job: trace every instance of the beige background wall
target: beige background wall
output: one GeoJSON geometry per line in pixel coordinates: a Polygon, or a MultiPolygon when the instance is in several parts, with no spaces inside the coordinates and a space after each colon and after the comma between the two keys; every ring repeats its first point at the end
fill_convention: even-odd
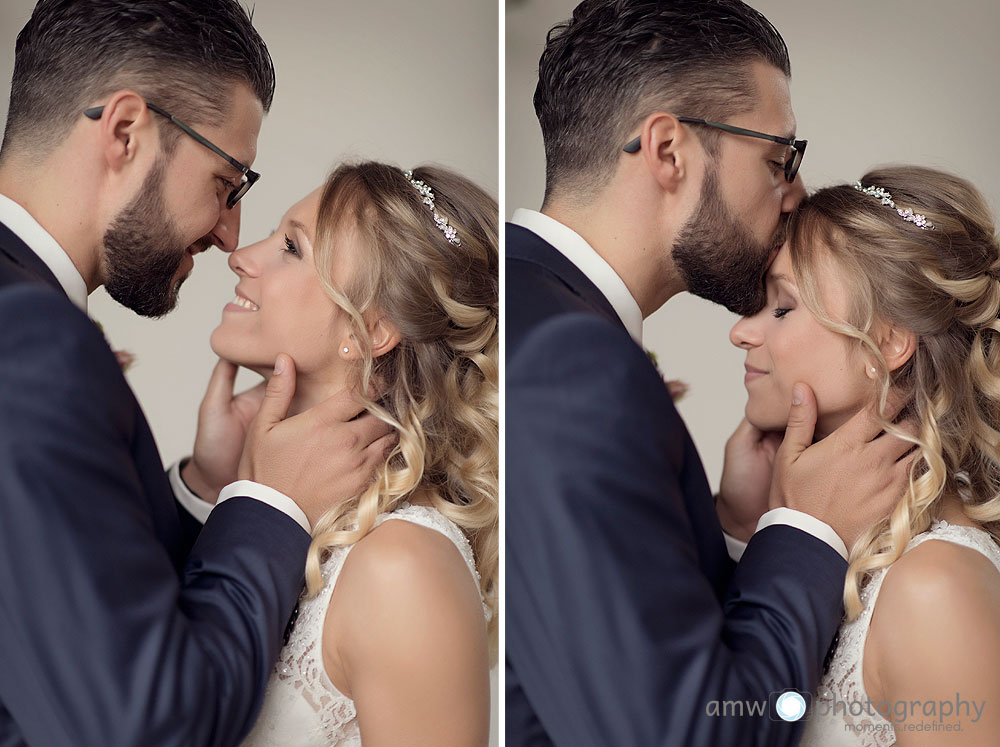
{"type": "MultiPolygon", "coordinates": [[[[459,170],[497,196],[499,164],[499,7],[489,1],[427,0],[417,3],[389,0],[245,0],[255,6],[253,22],[270,48],[276,70],[277,88],[271,112],[263,122],[254,169],[264,175],[243,201],[241,245],[269,235],[287,207],[315,188],[338,160],[366,157],[389,161],[405,168],[433,161],[459,170]]],[[[208,345],[209,333],[218,324],[224,304],[232,298],[235,279],[221,252],[214,250],[197,257],[195,271],[182,290],[179,308],[162,320],[142,320],[118,305],[100,290],[91,296],[90,313],[101,322],[113,346],[135,352],[138,362],[127,375],[152,425],[163,459],[168,465],[189,452],[193,443],[197,409],[215,359],[208,345]]],[[[34,0],[0,0],[0,120],[5,121],[16,34],[30,15],[34,0]]],[[[258,379],[245,371],[237,382],[244,388],[258,379]]]]}
{"type": "MultiPolygon", "coordinates": [[[[801,173],[810,187],[858,179],[872,164],[908,162],[948,169],[969,179],[985,193],[995,211],[1000,209],[1000,153],[996,124],[1000,119],[1000,51],[995,35],[1000,26],[1000,5],[993,0],[958,0],[947,4],[930,0],[837,0],[750,0],[780,30],[789,48],[792,64],[792,100],[798,123],[798,137],[810,140],[801,173]]],[[[725,440],[740,420],[746,397],[742,382],[744,355],[728,343],[728,331],[737,318],[722,308],[683,293],[647,320],[644,332],[645,347],[655,350],[666,375],[687,381],[692,389],[679,406],[699,447],[713,489],[718,486],[725,440]]],[[[508,3],[506,21],[506,218],[518,207],[539,208],[545,187],[541,135],[531,105],[539,56],[548,27],[570,15],[576,0],[524,0],[508,3]]]]}

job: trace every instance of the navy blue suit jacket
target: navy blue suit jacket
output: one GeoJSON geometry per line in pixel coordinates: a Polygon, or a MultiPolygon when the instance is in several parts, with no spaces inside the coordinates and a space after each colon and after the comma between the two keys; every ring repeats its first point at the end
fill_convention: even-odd
{"type": "Polygon", "coordinates": [[[508,224],[506,272],[506,744],[572,747],[793,744],[802,727],[763,715],[715,716],[713,711],[732,713],[738,700],[746,710],[788,687],[810,692],[817,683],[824,657],[842,616],[841,599],[846,563],[830,546],[796,528],[775,525],[754,535],[738,567],[730,561],[699,456],[660,376],[598,289],[564,256],[530,231],[508,224]]]}
{"type": "Polygon", "coordinates": [[[309,537],[290,517],[250,497],[234,497],[214,510],[202,530],[177,509],[147,422],[98,326],[70,302],[45,264],[5,226],[0,223],[0,745],[229,745],[238,743],[252,725],[281,642],[281,634],[300,591],[309,537]]]}

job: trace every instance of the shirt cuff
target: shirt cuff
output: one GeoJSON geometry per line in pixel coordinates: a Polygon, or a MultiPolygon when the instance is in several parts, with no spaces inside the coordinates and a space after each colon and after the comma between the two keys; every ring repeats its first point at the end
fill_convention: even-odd
{"type": "Polygon", "coordinates": [[[267,486],[248,480],[238,480],[223,488],[215,505],[218,505],[229,498],[236,496],[249,497],[260,501],[284,513],[297,522],[307,533],[311,534],[311,527],[307,517],[300,507],[290,498],[282,493],[267,486]]]}
{"type": "Polygon", "coordinates": [[[771,525],[785,525],[797,528],[813,536],[827,544],[839,553],[846,561],[848,556],[846,544],[828,524],[806,513],[785,507],[779,507],[766,512],[760,517],[755,533],[771,525]]]}
{"type": "Polygon", "coordinates": [[[743,554],[747,547],[747,543],[740,540],[725,532],[723,532],[727,550],[729,557],[735,562],[739,562],[741,559],[743,554]]]}
{"type": "Polygon", "coordinates": [[[181,477],[180,472],[181,465],[184,459],[173,465],[168,471],[168,478],[175,498],[195,519],[204,524],[214,505],[204,500],[188,488],[181,477]]]}

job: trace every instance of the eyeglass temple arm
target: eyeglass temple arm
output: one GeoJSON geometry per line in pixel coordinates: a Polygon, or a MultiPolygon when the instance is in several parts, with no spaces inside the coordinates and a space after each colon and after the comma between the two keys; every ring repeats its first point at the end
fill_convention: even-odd
{"type": "MultiPolygon", "coordinates": [[[[154,105],[146,102],[147,108],[169,120],[198,142],[220,156],[246,176],[251,170],[233,158],[179,120],[165,111],[154,105]]],[[[103,105],[84,110],[84,115],[93,120],[100,120],[105,107],[103,105]]]]}
{"type": "Polygon", "coordinates": [[[684,117],[677,117],[678,121],[689,123],[702,124],[736,134],[767,140],[792,147],[796,147],[796,142],[794,139],[777,136],[722,123],[710,122],[703,119],[684,117]]]}
{"type": "MultiPolygon", "coordinates": [[[[712,122],[702,119],[686,117],[677,117],[678,121],[686,123],[700,124],[723,130],[735,134],[764,139],[801,150],[803,142],[746,129],[730,125],[712,122]]],[[[637,153],[641,148],[641,136],[638,136],[626,144],[623,149],[626,153],[637,153]]]]}

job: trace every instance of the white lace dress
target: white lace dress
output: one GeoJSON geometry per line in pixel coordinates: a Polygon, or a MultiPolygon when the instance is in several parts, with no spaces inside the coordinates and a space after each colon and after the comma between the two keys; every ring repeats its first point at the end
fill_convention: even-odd
{"type": "MultiPolygon", "coordinates": [[[[325,585],[317,597],[299,602],[299,614],[287,644],[283,648],[270,678],[258,721],[244,743],[244,747],[361,747],[361,741],[354,702],[336,689],[326,674],[322,658],[322,636],[325,617],[337,579],[352,546],[334,548],[321,570],[325,585]]],[[[375,526],[389,519],[405,520],[441,532],[457,546],[478,586],[479,575],[475,567],[471,547],[460,529],[435,509],[423,506],[403,504],[393,512],[378,516],[375,526]]],[[[484,603],[484,615],[489,613],[484,603]]]]}
{"type": "MultiPolygon", "coordinates": [[[[827,674],[822,678],[812,705],[800,747],[888,747],[897,743],[891,723],[881,714],[890,712],[892,706],[870,701],[863,682],[863,654],[869,628],[878,595],[888,567],[877,571],[861,593],[863,609],[858,618],[841,626],[838,643],[827,674]]],[[[1000,548],[984,530],[936,520],[929,530],[913,538],[904,552],[928,540],[945,540],[977,551],[988,557],[1000,572],[1000,548]]]]}

